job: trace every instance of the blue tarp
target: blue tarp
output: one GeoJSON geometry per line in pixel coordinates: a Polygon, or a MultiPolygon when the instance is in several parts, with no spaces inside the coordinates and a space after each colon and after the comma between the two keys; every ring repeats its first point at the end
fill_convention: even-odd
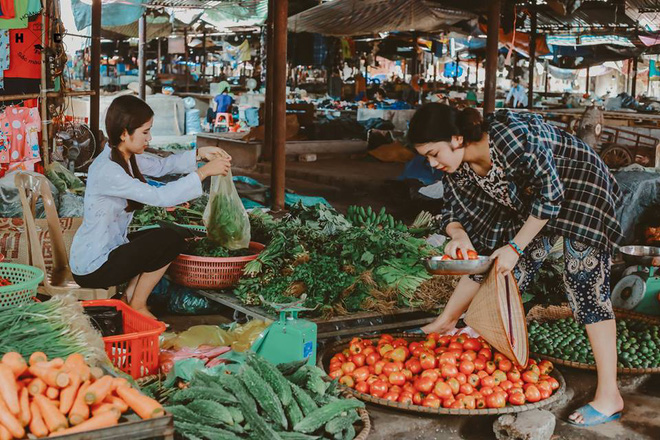
{"type": "MultiPolygon", "coordinates": [[[[148,2],[146,0],[123,0],[112,2],[103,2],[102,9],[102,27],[110,27],[127,25],[138,20],[143,13],[145,9],[142,5],[148,2]]],[[[79,31],[90,26],[92,18],[91,5],[91,0],[71,0],[72,9],[76,26],[79,31]]]]}

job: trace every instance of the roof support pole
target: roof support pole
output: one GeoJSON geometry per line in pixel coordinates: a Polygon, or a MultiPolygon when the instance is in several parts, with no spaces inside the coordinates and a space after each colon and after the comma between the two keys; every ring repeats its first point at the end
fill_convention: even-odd
{"type": "Polygon", "coordinates": [[[636,97],[637,85],[638,63],[638,57],[634,57],[632,65],[631,86],[631,95],[634,99],[636,97]]]}
{"type": "Polygon", "coordinates": [[[102,6],[102,0],[93,0],[92,5],[91,34],[91,56],[90,89],[94,92],[90,97],[90,127],[98,146],[101,138],[99,130],[100,110],[100,72],[101,50],[101,28],[102,6]]]}
{"type": "Polygon", "coordinates": [[[586,78],[585,93],[588,94],[590,93],[590,66],[588,66],[586,70],[586,78]]]}
{"type": "Polygon", "coordinates": [[[272,159],[273,144],[272,140],[273,116],[273,86],[274,84],[273,75],[275,67],[273,23],[274,19],[274,6],[275,0],[269,0],[268,7],[268,18],[266,24],[266,80],[266,93],[264,107],[264,114],[265,130],[263,155],[264,159],[268,161],[272,159]]]}
{"type": "Polygon", "coordinates": [[[185,88],[186,92],[189,92],[190,86],[190,80],[189,57],[188,34],[187,26],[184,30],[184,50],[185,72],[185,88]]]}
{"type": "Polygon", "coordinates": [[[537,29],[537,13],[536,0],[534,0],[530,11],[531,13],[531,27],[530,36],[529,57],[528,100],[528,109],[531,110],[534,106],[534,77],[536,61],[536,51],[537,29]]]}
{"type": "Polygon", "coordinates": [[[274,19],[273,23],[274,45],[273,99],[273,153],[271,179],[272,200],[271,207],[272,211],[280,211],[284,209],[285,190],[286,140],[286,90],[287,68],[287,36],[288,0],[274,0],[274,19]]]}
{"type": "MultiPolygon", "coordinates": [[[[46,60],[47,62],[46,50],[41,50],[41,78],[40,91],[41,105],[40,112],[42,127],[42,154],[44,166],[48,167],[50,160],[50,141],[48,119],[47,77],[46,60]]],[[[48,47],[49,42],[46,37],[51,34],[47,29],[48,24],[49,24],[47,19],[49,10],[49,0],[45,0],[41,15],[43,30],[41,36],[41,44],[43,48],[48,47]]]]}
{"type": "Polygon", "coordinates": [[[138,60],[139,82],[139,97],[146,102],[146,40],[147,30],[146,13],[144,13],[140,16],[138,24],[139,28],[138,33],[139,38],[138,49],[138,60]]]}
{"type": "Polygon", "coordinates": [[[498,50],[498,43],[500,23],[501,0],[493,0],[489,3],[488,16],[487,41],[486,52],[486,67],[484,97],[484,105],[483,110],[484,114],[489,114],[494,112],[495,107],[496,85],[498,50]]]}

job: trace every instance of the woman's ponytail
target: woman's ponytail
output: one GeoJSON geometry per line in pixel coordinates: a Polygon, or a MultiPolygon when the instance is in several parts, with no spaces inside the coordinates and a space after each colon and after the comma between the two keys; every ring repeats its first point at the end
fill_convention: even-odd
{"type": "Polygon", "coordinates": [[[453,136],[462,136],[465,143],[478,142],[486,131],[486,126],[479,111],[474,108],[466,108],[462,110],[440,103],[428,103],[419,108],[415,113],[409,124],[408,139],[414,145],[436,142],[450,142],[453,136]]]}
{"type": "Polygon", "coordinates": [[[481,140],[486,129],[482,115],[476,108],[468,107],[458,111],[456,122],[459,131],[464,140],[464,143],[476,142],[481,140]]]}

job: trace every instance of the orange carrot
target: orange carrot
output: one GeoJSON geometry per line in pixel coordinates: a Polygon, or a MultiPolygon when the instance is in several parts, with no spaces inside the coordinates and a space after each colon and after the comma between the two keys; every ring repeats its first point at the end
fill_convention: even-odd
{"type": "Polygon", "coordinates": [[[25,435],[25,431],[22,425],[17,419],[8,409],[3,400],[0,404],[0,424],[4,426],[14,438],[23,438],[25,435]]]}
{"type": "Polygon", "coordinates": [[[44,381],[38,378],[35,378],[30,382],[28,386],[28,390],[30,395],[35,396],[39,394],[43,394],[46,392],[47,388],[48,387],[44,381]]]}
{"type": "Polygon", "coordinates": [[[29,432],[39,438],[48,436],[49,432],[41,415],[38,405],[34,401],[30,404],[30,408],[32,417],[29,426],[29,432]]]}
{"type": "Polygon", "coordinates": [[[72,407],[78,390],[81,384],[81,377],[76,374],[70,375],[71,379],[71,383],[65,388],[61,390],[60,397],[60,405],[59,410],[64,414],[68,414],[72,407]]]}
{"type": "Polygon", "coordinates": [[[90,381],[86,381],[80,387],[77,394],[72,407],[69,413],[69,420],[72,425],[77,425],[88,419],[90,410],[88,405],[86,404],[84,400],[87,390],[90,385],[90,381]]]}
{"type": "Polygon", "coordinates": [[[34,400],[39,408],[40,413],[48,429],[51,433],[68,427],[66,418],[51,401],[42,395],[36,395],[34,400]]]}
{"type": "Polygon", "coordinates": [[[81,378],[81,382],[83,382],[90,379],[91,373],[90,368],[84,360],[83,356],[78,353],[74,353],[67,358],[64,365],[67,372],[72,373],[77,373],[81,378]]]}
{"type": "Polygon", "coordinates": [[[0,440],[13,440],[13,437],[9,432],[4,426],[0,425],[0,440]]]}
{"type": "Polygon", "coordinates": [[[28,390],[24,386],[20,393],[19,401],[20,405],[20,409],[19,420],[24,427],[30,423],[31,416],[30,409],[30,402],[28,390]]]}
{"type": "Polygon", "coordinates": [[[28,366],[23,357],[19,353],[15,352],[9,352],[2,356],[2,363],[8,366],[13,372],[15,377],[17,378],[23,374],[27,370],[28,366]]]}
{"type": "Polygon", "coordinates": [[[114,411],[118,414],[118,418],[121,414],[121,411],[117,407],[110,403],[106,403],[102,402],[100,403],[92,406],[91,408],[92,416],[95,416],[104,412],[110,411],[114,411]]]}
{"type": "Polygon", "coordinates": [[[98,367],[92,367],[90,370],[91,377],[97,380],[101,379],[105,375],[102,369],[98,367]]]}
{"type": "Polygon", "coordinates": [[[121,386],[126,387],[131,387],[130,383],[124,378],[115,378],[113,382],[113,390],[115,390],[119,387],[121,386]]]}
{"type": "Polygon", "coordinates": [[[42,362],[46,362],[49,360],[48,359],[45,353],[41,352],[33,352],[29,359],[28,364],[31,366],[36,364],[37,363],[42,362]]]}
{"type": "Polygon", "coordinates": [[[118,397],[113,395],[110,395],[105,398],[104,402],[113,404],[115,406],[123,413],[127,411],[128,410],[128,406],[125,401],[118,397]]]}
{"type": "Polygon", "coordinates": [[[93,383],[87,390],[85,397],[85,403],[90,405],[102,402],[108,394],[112,391],[113,377],[109,376],[105,376],[93,383]]]}
{"type": "Polygon", "coordinates": [[[20,411],[18,396],[18,390],[15,376],[11,368],[4,364],[0,363],[0,394],[10,412],[14,415],[18,415],[20,411]]]}
{"type": "Polygon", "coordinates": [[[126,387],[119,387],[116,392],[129,406],[129,407],[143,419],[148,419],[158,415],[164,412],[162,405],[155,400],[142,394],[138,391],[134,389],[126,387]]]}
{"type": "Polygon", "coordinates": [[[88,420],[83,422],[76,426],[71,428],[65,429],[51,435],[52,436],[57,436],[89,431],[113,426],[117,424],[119,419],[119,412],[107,411],[93,417],[88,420]]]}
{"type": "Polygon", "coordinates": [[[50,387],[48,387],[45,394],[46,396],[47,397],[52,400],[56,400],[59,398],[60,392],[58,388],[50,387]]]}
{"type": "Polygon", "coordinates": [[[40,364],[29,366],[29,371],[36,377],[44,381],[48,386],[58,388],[64,388],[69,384],[70,380],[69,375],[65,372],[58,369],[53,368],[45,367],[40,364]]]}

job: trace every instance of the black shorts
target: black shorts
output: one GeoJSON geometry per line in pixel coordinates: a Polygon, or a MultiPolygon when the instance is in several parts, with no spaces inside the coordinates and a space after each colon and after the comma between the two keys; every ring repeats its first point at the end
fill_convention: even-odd
{"type": "Polygon", "coordinates": [[[184,250],[185,240],[183,236],[175,230],[166,228],[157,228],[134,233],[128,235],[129,243],[122,245],[111,251],[106,262],[94,272],[86,275],[73,275],[74,280],[82,287],[89,288],[101,288],[106,289],[112,286],[120,285],[127,282],[139,274],[153,272],[169,264],[184,250]]]}

